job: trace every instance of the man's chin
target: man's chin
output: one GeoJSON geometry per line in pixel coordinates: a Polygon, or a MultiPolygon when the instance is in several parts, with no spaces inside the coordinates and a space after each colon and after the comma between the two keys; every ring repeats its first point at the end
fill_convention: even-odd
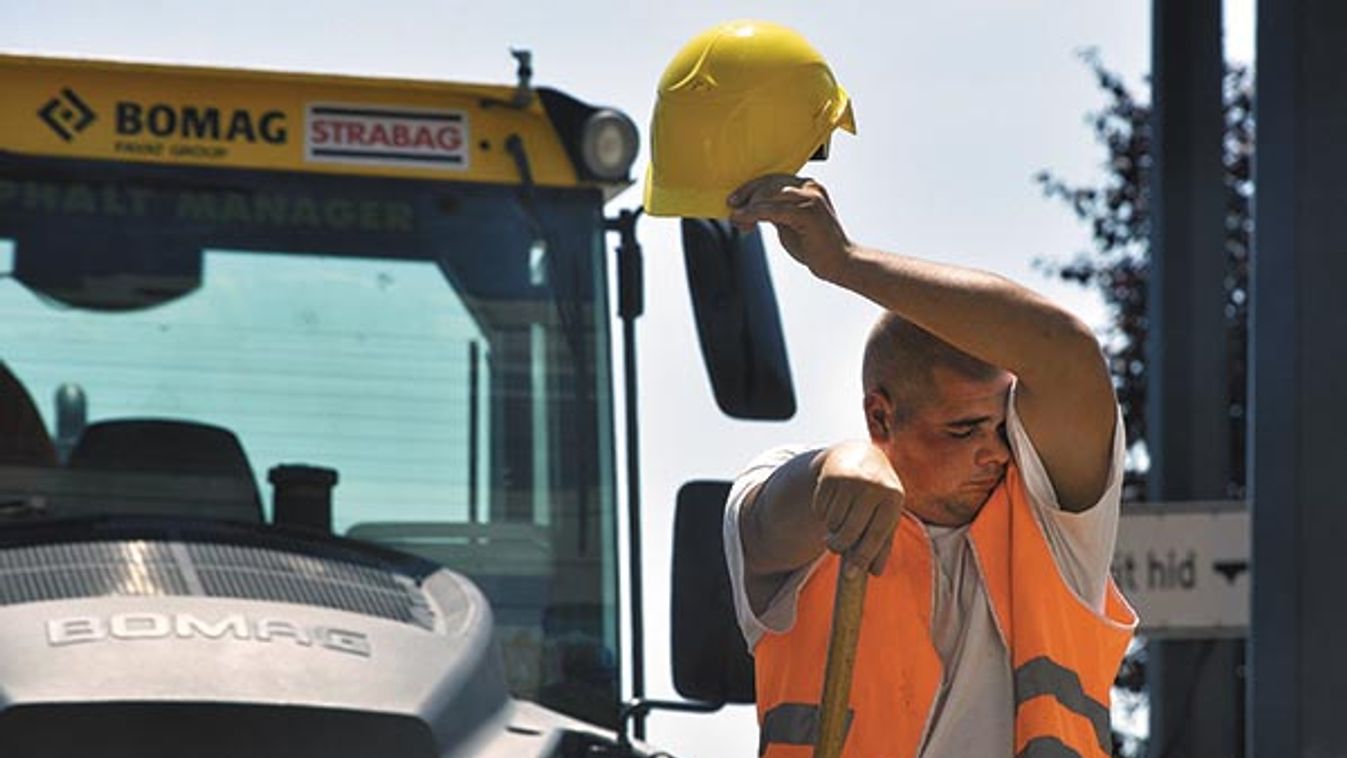
{"type": "Polygon", "coordinates": [[[970,522],[976,518],[984,507],[991,501],[994,489],[979,498],[960,499],[953,501],[952,506],[951,515],[958,515],[965,519],[964,523],[970,522]]]}
{"type": "Polygon", "coordinates": [[[958,527],[966,525],[972,522],[989,500],[990,495],[979,500],[955,499],[939,502],[930,517],[920,513],[916,514],[925,522],[939,526],[958,527]]]}

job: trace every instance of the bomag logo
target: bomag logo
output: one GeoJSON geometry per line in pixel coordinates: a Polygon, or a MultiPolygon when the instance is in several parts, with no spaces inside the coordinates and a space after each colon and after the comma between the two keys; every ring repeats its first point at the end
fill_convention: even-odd
{"type": "Polygon", "coordinates": [[[64,86],[58,96],[53,97],[39,109],[38,114],[42,121],[66,142],[71,142],[75,136],[90,126],[96,118],[96,114],[80,97],[73,89],[64,86]]]}
{"type": "Polygon", "coordinates": [[[286,144],[288,136],[285,112],[277,110],[255,112],[248,109],[223,109],[213,106],[180,105],[118,101],[115,110],[116,134],[122,137],[139,137],[150,136],[167,139],[180,139],[212,142],[286,144]]]}
{"type": "Polygon", "coordinates": [[[265,643],[284,640],[301,647],[322,649],[369,658],[372,653],[369,637],[361,632],[324,626],[310,626],[279,618],[251,618],[237,613],[213,619],[205,619],[186,613],[131,612],[102,616],[80,616],[51,619],[47,623],[47,643],[54,647],[103,642],[178,639],[195,639],[229,641],[249,641],[265,643]]]}

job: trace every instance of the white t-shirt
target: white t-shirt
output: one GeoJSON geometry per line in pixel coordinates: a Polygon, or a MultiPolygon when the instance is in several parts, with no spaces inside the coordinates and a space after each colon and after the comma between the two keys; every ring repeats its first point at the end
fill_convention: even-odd
{"type": "MultiPolygon", "coordinates": [[[[968,527],[926,527],[939,563],[935,587],[931,637],[943,664],[944,676],[919,753],[920,758],[963,758],[967,756],[1011,756],[1014,734],[1013,680],[1008,652],[997,632],[986,592],[967,538],[968,527]],[[988,692],[1003,693],[998,697],[987,697],[988,692]]],[[[1017,414],[1012,388],[1007,410],[1006,428],[1012,454],[1018,464],[1031,501],[1047,536],[1048,545],[1066,583],[1080,598],[1101,614],[1117,530],[1125,454],[1125,436],[1120,411],[1115,426],[1111,467],[1105,491],[1096,505],[1078,514],[1061,510],[1049,477],[1017,414]]],[[[744,559],[739,527],[739,510],[778,467],[809,447],[780,447],[757,457],[734,482],[727,503],[724,525],[724,543],[738,620],[750,650],[765,633],[784,633],[794,626],[799,592],[817,564],[800,569],[786,581],[760,616],[753,614],[744,585],[744,559]]]]}

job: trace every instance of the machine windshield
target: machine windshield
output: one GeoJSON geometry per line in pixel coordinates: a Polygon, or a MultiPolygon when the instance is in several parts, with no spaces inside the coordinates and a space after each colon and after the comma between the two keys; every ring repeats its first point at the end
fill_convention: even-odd
{"type": "Polygon", "coordinates": [[[22,413],[9,415],[6,496],[27,481],[46,518],[139,511],[271,522],[276,467],[301,465],[334,471],[332,532],[415,553],[468,575],[491,600],[514,694],[601,724],[612,720],[617,700],[616,542],[601,198],[597,192],[313,174],[126,165],[0,156],[0,358],[14,386],[26,391],[46,439],[23,440],[22,413]],[[149,495],[75,496],[60,476],[122,469],[149,495]],[[212,481],[233,471],[234,488],[200,488],[203,473],[212,481]]]}

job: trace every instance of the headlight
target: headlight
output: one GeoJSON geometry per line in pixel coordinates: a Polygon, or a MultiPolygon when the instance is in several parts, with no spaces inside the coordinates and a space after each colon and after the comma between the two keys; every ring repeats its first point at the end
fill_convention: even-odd
{"type": "Polygon", "coordinates": [[[599,178],[606,180],[618,180],[626,178],[635,159],[639,144],[638,132],[633,122],[623,114],[613,109],[599,109],[586,120],[581,137],[581,151],[584,162],[589,171],[599,178]]]}

